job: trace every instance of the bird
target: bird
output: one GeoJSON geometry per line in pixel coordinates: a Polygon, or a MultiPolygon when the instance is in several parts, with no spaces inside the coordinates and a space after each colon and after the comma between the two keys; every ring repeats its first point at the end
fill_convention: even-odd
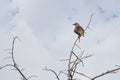
{"type": "Polygon", "coordinates": [[[82,26],[79,25],[79,23],[74,23],[73,25],[75,26],[74,31],[78,36],[79,41],[80,43],[80,37],[83,36],[84,38],[84,33],[85,31],[82,26]]]}

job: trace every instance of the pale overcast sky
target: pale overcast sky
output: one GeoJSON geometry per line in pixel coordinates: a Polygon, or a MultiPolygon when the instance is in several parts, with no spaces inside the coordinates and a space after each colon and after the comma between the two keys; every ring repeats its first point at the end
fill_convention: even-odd
{"type": "MultiPolygon", "coordinates": [[[[10,60],[4,60],[4,58],[9,56],[8,51],[4,50],[11,48],[11,44],[14,36],[18,36],[21,40],[21,42],[20,43],[17,39],[16,41],[15,50],[15,57],[16,61],[20,66],[26,70],[23,71],[27,77],[28,76],[35,75],[39,77],[35,78],[31,78],[31,80],[56,80],[55,76],[52,73],[41,70],[46,66],[49,68],[51,68],[57,72],[62,69],[65,69],[67,64],[64,62],[59,61],[68,57],[71,48],[77,36],[76,35],[73,31],[74,27],[72,24],[76,22],[81,23],[79,24],[83,26],[84,29],[86,27],[89,21],[90,16],[92,13],[96,13],[95,14],[92,19],[92,21],[90,25],[91,30],[87,30],[85,37],[81,37],[81,43],[79,43],[80,47],[88,53],[92,53],[95,55],[85,61],[85,67],[81,68],[81,70],[90,76],[94,76],[107,70],[115,67],[115,65],[120,65],[120,35],[119,37],[120,31],[120,0],[0,0],[0,66],[4,65],[11,62],[10,60]]],[[[21,76],[15,71],[10,69],[11,68],[6,68],[2,70],[0,70],[0,80],[16,80],[20,79],[21,76]]],[[[111,75],[109,75],[102,77],[98,80],[102,79],[103,80],[119,80],[120,78],[120,73],[111,75]]],[[[65,80],[67,79],[62,79],[65,80]]]]}

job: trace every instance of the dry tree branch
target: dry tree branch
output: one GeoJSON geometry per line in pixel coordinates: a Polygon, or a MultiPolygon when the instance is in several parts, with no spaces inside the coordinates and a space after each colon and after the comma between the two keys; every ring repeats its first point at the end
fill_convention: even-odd
{"type": "Polygon", "coordinates": [[[63,70],[59,71],[58,77],[61,73],[67,75],[69,75],[63,71],[67,71],[66,70],[63,70]]]}
{"type": "MultiPolygon", "coordinates": [[[[76,39],[74,43],[71,51],[69,56],[68,63],[68,71],[67,69],[68,73],[68,80],[72,80],[73,76],[74,77],[78,64],[82,63],[82,66],[84,66],[84,64],[83,59],[93,56],[93,54],[88,55],[84,56],[84,52],[82,52],[81,51],[80,56],[76,55],[77,54],[73,52],[75,51],[73,51],[76,45],[76,43],[78,39],[76,39]],[[74,55],[76,57],[74,61],[72,61],[72,56],[74,55]]],[[[81,49],[78,45],[76,46],[80,48],[78,49],[81,49]]]]}
{"type": "Polygon", "coordinates": [[[16,39],[21,40],[17,37],[18,36],[14,37],[12,44],[12,47],[11,52],[12,50],[11,54],[12,56],[12,60],[14,67],[20,74],[23,78],[24,80],[28,80],[26,77],[18,67],[15,61],[14,56],[14,51],[15,41],[16,39]]]}
{"type": "MultiPolygon", "coordinates": [[[[68,80],[72,80],[71,69],[71,62],[72,52],[71,50],[69,57],[68,64],[68,80]]],[[[73,46],[72,50],[75,48],[73,46]]],[[[76,41],[77,41],[77,40],[76,39],[76,41]]]]}
{"type": "Polygon", "coordinates": [[[54,70],[50,69],[49,69],[46,67],[47,68],[41,70],[44,70],[49,71],[55,74],[56,78],[59,80],[60,80],[59,75],[60,74],[57,74],[54,70]]]}
{"type": "Polygon", "coordinates": [[[91,54],[81,57],[81,59],[85,59],[86,58],[91,57],[95,54],[91,54]]]}
{"type": "Polygon", "coordinates": [[[85,77],[86,78],[90,79],[92,78],[86,75],[86,74],[75,71],[73,72],[75,73],[85,77]]]}
{"type": "MultiPolygon", "coordinates": [[[[75,42],[74,42],[72,49],[71,48],[70,55],[69,55],[69,59],[68,59],[68,80],[72,80],[72,77],[74,76],[74,73],[73,73],[73,75],[71,75],[72,72],[71,72],[71,69],[73,69],[73,66],[74,66],[74,72],[76,69],[77,68],[77,64],[79,63],[77,61],[78,61],[79,58],[77,57],[73,65],[72,65],[72,68],[71,68],[71,58],[72,58],[72,54],[74,54],[76,56],[75,53],[73,53],[73,50],[74,50],[75,46],[77,46],[80,50],[82,49],[76,43],[77,42],[78,38],[75,40],[75,42]],[[76,62],[77,62],[77,63],[76,62]]],[[[85,28],[85,32],[88,29],[92,19],[92,16],[95,15],[93,14],[90,16],[90,19],[89,22],[86,28],[85,28]]],[[[81,62],[82,62],[83,65],[83,61],[80,59],[81,62]]],[[[86,57],[87,58],[87,57],[86,57]]]]}
{"type": "Polygon", "coordinates": [[[70,59],[62,59],[64,60],[59,60],[62,61],[68,61],[70,59]]]}
{"type": "Polygon", "coordinates": [[[105,75],[109,74],[110,73],[114,73],[115,72],[116,74],[116,71],[120,70],[120,67],[110,70],[107,71],[96,76],[90,79],[93,80],[94,80],[105,75]]]}
{"type": "Polygon", "coordinates": [[[79,38],[77,38],[74,43],[72,49],[71,49],[68,61],[68,80],[72,80],[71,69],[71,60],[73,52],[73,50],[75,46],[78,39],[79,38]]]}
{"type": "Polygon", "coordinates": [[[28,80],[34,77],[39,77],[37,76],[31,75],[33,76],[29,76],[28,79],[28,80]]]}
{"type": "Polygon", "coordinates": [[[81,47],[80,49],[79,45],[76,44],[76,46],[81,52],[81,47]]]}
{"type": "Polygon", "coordinates": [[[0,66],[0,70],[7,67],[13,67],[15,66],[11,64],[7,64],[3,66],[0,66]]]}
{"type": "Polygon", "coordinates": [[[92,20],[92,18],[95,13],[94,13],[92,14],[91,14],[89,22],[87,26],[84,30],[85,31],[90,28],[89,26],[92,20]]]}
{"type": "MultiPolygon", "coordinates": [[[[73,72],[82,76],[91,80],[92,78],[83,73],[71,70],[73,72]]],[[[67,74],[64,72],[69,70],[62,70],[61,72],[65,73],[67,76],[67,74]]]]}
{"type": "Polygon", "coordinates": [[[11,50],[10,55],[11,53],[11,57],[7,57],[7,58],[11,58],[12,59],[12,63],[14,64],[7,64],[4,66],[0,67],[0,69],[2,69],[6,67],[12,67],[16,69],[14,70],[17,70],[20,75],[21,75],[23,80],[28,80],[24,74],[23,75],[22,71],[18,66],[16,62],[14,57],[14,53],[15,41],[17,38],[20,42],[20,40],[17,36],[13,38],[12,47],[12,48],[8,50],[11,50]]]}
{"type": "Polygon", "coordinates": [[[76,68],[77,70],[77,65],[80,63],[78,62],[74,65],[73,69],[70,70],[73,70],[71,74],[72,76],[72,78],[75,74],[76,68]]]}
{"type": "MultiPolygon", "coordinates": [[[[84,56],[84,54],[83,56],[84,52],[80,57],[78,56],[73,52],[73,53],[76,57],[76,58],[75,62],[74,60],[71,68],[72,74],[72,76],[74,76],[76,72],[77,74],[79,73],[76,71],[78,64],[80,64],[81,61],[83,67],[84,65],[83,59],[93,56],[93,54],[88,55],[84,56]]],[[[86,74],[80,73],[78,74],[83,74],[81,75],[84,76],[88,78],[88,76],[84,75],[86,74]]],[[[89,76],[89,78],[90,78],[90,77],[89,76]]]]}
{"type": "Polygon", "coordinates": [[[71,50],[72,52],[74,48],[76,44],[76,43],[79,38],[77,38],[74,43],[71,50]]]}
{"type": "Polygon", "coordinates": [[[79,63],[80,62],[81,62],[83,67],[84,65],[83,60],[79,57],[73,52],[73,54],[74,54],[76,58],[75,61],[70,62],[73,63],[71,70],[72,68],[73,70],[73,67],[79,63]]]}

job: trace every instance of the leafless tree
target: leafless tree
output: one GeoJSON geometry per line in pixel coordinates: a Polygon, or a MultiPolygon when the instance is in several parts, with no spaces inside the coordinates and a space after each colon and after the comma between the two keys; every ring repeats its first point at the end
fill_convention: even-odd
{"type": "MultiPolygon", "coordinates": [[[[77,43],[77,42],[79,39],[78,37],[75,41],[69,54],[69,58],[61,61],[69,61],[67,62],[68,66],[67,69],[63,70],[59,70],[61,71],[57,74],[54,70],[46,68],[42,70],[44,70],[49,71],[54,73],[57,79],[57,80],[61,80],[60,79],[59,77],[61,73],[65,74],[67,76],[67,80],[76,80],[77,79],[75,75],[79,75],[84,77],[90,80],[95,80],[100,77],[101,77],[110,73],[115,73],[120,70],[120,66],[117,66],[117,68],[109,70],[107,70],[107,71],[95,76],[96,77],[91,77],[81,72],[77,71],[78,65],[80,65],[84,66],[84,59],[86,59],[93,56],[93,54],[86,54],[85,51],[83,51],[77,43]],[[73,49],[78,48],[78,52],[73,51],[75,50],[73,49]]],[[[85,31],[90,28],[89,26],[91,22],[92,18],[94,14],[93,13],[90,17],[90,18],[89,22],[87,26],[84,30],[85,31]]]]}

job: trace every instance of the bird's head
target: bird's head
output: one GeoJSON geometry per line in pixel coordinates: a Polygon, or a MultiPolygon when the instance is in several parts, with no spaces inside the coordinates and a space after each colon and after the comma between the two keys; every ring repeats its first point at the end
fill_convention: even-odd
{"type": "Polygon", "coordinates": [[[79,24],[77,23],[75,23],[72,25],[79,26],[79,24]]]}

